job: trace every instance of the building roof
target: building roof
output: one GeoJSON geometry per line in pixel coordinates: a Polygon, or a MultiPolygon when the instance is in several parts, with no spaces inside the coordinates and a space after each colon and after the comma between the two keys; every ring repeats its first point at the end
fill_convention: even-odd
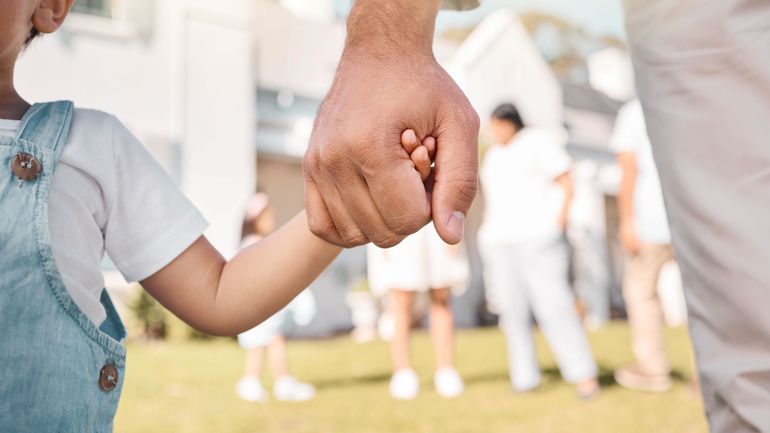
{"type": "Polygon", "coordinates": [[[560,83],[562,90],[564,104],[566,108],[576,109],[589,111],[605,115],[613,119],[624,102],[614,99],[586,84],[574,83],[563,80],[560,83]]]}

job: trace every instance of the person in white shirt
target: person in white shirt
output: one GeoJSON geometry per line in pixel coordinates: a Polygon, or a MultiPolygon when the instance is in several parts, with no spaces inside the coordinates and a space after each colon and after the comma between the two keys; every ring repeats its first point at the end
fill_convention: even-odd
{"type": "Polygon", "coordinates": [[[627,255],[623,289],[632,337],[632,346],[636,362],[615,372],[616,382],[628,388],[661,393],[671,388],[670,367],[667,358],[663,331],[664,323],[663,309],[657,291],[658,279],[663,266],[674,258],[662,191],[647,132],[641,105],[638,100],[633,100],[622,107],[617,118],[610,146],[618,153],[618,161],[623,174],[618,195],[620,222],[620,238],[622,246],[627,255]]]}
{"type": "Polygon", "coordinates": [[[564,236],[572,188],[570,174],[571,159],[565,151],[563,134],[525,126],[516,108],[511,104],[502,104],[493,111],[489,129],[495,143],[485,156],[480,175],[486,205],[483,222],[479,232],[479,242],[484,268],[484,278],[491,302],[500,313],[500,324],[508,343],[510,379],[515,390],[525,392],[536,388],[541,380],[532,333],[531,314],[535,316],[556,357],[564,379],[576,384],[579,397],[589,398],[598,393],[597,367],[576,310],[573,295],[568,283],[568,249],[564,236]]]}

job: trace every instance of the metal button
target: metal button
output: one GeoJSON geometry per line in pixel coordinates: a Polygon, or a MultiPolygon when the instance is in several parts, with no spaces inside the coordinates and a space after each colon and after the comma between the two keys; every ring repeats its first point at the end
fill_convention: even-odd
{"type": "Polygon", "coordinates": [[[113,364],[105,364],[100,371],[99,381],[99,385],[102,390],[108,392],[112,390],[117,386],[119,377],[117,367],[113,364]]]}
{"type": "Polygon", "coordinates": [[[33,180],[38,176],[42,168],[41,164],[37,158],[31,154],[25,152],[21,152],[16,154],[11,164],[11,169],[15,176],[20,180],[33,180]]]}

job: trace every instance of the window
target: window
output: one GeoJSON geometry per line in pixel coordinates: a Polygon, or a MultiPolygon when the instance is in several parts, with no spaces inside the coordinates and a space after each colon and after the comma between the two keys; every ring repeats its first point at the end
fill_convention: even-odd
{"type": "Polygon", "coordinates": [[[71,11],[75,12],[104,17],[112,17],[112,8],[110,0],[76,0],[76,1],[71,11]]]}

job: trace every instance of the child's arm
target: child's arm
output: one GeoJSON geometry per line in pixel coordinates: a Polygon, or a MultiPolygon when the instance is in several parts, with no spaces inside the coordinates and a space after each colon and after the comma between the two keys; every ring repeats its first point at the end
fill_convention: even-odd
{"type": "MultiPolygon", "coordinates": [[[[341,249],[318,238],[308,230],[306,216],[303,212],[273,234],[240,252],[231,261],[226,261],[205,237],[201,237],[172,262],[156,273],[141,282],[144,288],[168,309],[195,328],[213,335],[232,335],[248,329],[265,320],[289,302],[328,266],[341,249]]],[[[402,144],[424,180],[428,177],[436,146],[434,137],[428,137],[421,143],[412,130],[406,130],[402,136],[402,144]]]]}
{"type": "Polygon", "coordinates": [[[331,262],[342,249],[319,239],[308,230],[306,215],[302,212],[270,236],[243,250],[227,262],[205,237],[201,237],[172,262],[156,273],[141,282],[144,288],[168,309],[195,328],[212,335],[233,335],[248,329],[265,320],[285,305],[312,282],[331,262]]]}

